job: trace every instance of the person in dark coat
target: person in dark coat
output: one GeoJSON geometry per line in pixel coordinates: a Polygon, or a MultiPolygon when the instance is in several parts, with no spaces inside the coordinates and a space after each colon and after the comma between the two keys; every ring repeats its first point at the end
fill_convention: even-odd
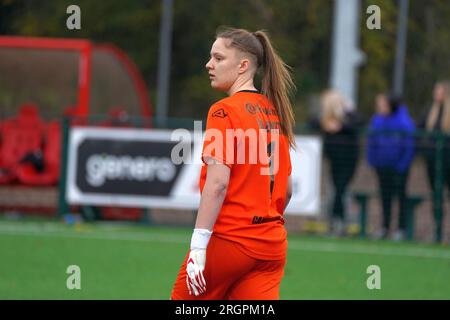
{"type": "Polygon", "coordinates": [[[446,185],[450,189],[450,81],[440,81],[435,84],[433,92],[433,102],[430,108],[429,107],[419,124],[420,128],[424,130],[426,134],[425,138],[421,140],[421,150],[424,156],[426,163],[428,179],[432,190],[433,208],[435,223],[435,235],[434,239],[437,243],[442,241],[443,225],[442,226],[443,214],[443,191],[446,185]],[[437,138],[439,135],[443,141],[443,147],[441,151],[437,147],[437,138]],[[441,163],[441,170],[437,171],[436,164],[441,163]],[[441,177],[439,187],[436,177],[441,177]]]}
{"type": "Polygon", "coordinates": [[[320,101],[320,113],[319,118],[311,124],[322,132],[325,157],[329,160],[331,175],[334,191],[332,202],[330,232],[334,235],[340,236],[344,234],[346,213],[345,202],[345,198],[348,187],[354,175],[358,159],[359,148],[358,145],[358,128],[361,123],[360,117],[353,109],[349,101],[338,91],[330,88],[322,93],[320,101]]]}

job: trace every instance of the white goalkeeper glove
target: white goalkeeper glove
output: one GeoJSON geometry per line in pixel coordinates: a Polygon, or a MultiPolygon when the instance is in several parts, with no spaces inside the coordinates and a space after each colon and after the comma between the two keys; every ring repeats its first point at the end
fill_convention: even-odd
{"type": "Polygon", "coordinates": [[[211,236],[212,232],[206,229],[194,229],[191,240],[190,252],[188,257],[186,270],[187,274],[186,280],[188,289],[190,295],[194,294],[196,296],[203,294],[206,290],[206,282],[204,277],[203,272],[205,268],[206,258],[206,249],[211,236]]]}

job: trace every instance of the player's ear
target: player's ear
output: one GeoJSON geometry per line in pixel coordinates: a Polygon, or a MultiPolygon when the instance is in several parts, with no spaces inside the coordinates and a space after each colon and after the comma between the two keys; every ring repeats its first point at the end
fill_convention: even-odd
{"type": "Polygon", "coordinates": [[[250,65],[250,63],[249,59],[245,58],[241,60],[239,66],[239,74],[241,74],[245,72],[249,69],[250,65]]]}

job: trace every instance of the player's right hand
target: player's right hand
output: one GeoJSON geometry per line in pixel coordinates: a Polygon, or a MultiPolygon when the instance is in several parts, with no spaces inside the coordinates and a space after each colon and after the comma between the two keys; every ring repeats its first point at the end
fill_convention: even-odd
{"type": "Polygon", "coordinates": [[[188,257],[186,270],[187,274],[186,278],[188,290],[190,295],[194,294],[196,296],[203,294],[206,290],[206,282],[203,273],[205,267],[206,257],[206,249],[191,249],[188,257]]]}

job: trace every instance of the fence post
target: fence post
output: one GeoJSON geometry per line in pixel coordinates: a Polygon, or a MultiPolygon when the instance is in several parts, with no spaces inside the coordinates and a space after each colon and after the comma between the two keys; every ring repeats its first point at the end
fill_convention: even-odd
{"type": "Polygon", "coordinates": [[[359,216],[360,220],[360,235],[359,233],[360,238],[365,238],[366,236],[366,232],[367,212],[367,200],[369,196],[368,194],[362,193],[355,193],[355,195],[354,195],[360,206],[360,212],[359,216]]]}
{"type": "Polygon", "coordinates": [[[151,216],[151,209],[147,207],[143,207],[145,208],[142,208],[142,217],[140,222],[145,225],[151,225],[153,224],[151,216]]]}
{"type": "Polygon", "coordinates": [[[440,133],[436,133],[436,142],[435,165],[435,169],[434,203],[435,229],[435,242],[441,242],[442,210],[442,205],[443,183],[443,163],[444,139],[444,135],[440,133]]]}
{"type": "Polygon", "coordinates": [[[423,197],[422,197],[418,195],[413,195],[408,197],[407,196],[406,202],[407,200],[407,207],[406,211],[407,217],[407,222],[406,239],[410,241],[414,239],[415,219],[415,208],[423,201],[423,197]]]}
{"type": "Polygon", "coordinates": [[[64,115],[62,123],[62,137],[61,144],[62,142],[61,150],[60,175],[59,184],[58,207],[58,215],[62,216],[68,213],[68,205],[65,198],[66,192],[67,169],[68,151],[69,130],[70,126],[70,121],[69,117],[65,116],[64,115]]]}

